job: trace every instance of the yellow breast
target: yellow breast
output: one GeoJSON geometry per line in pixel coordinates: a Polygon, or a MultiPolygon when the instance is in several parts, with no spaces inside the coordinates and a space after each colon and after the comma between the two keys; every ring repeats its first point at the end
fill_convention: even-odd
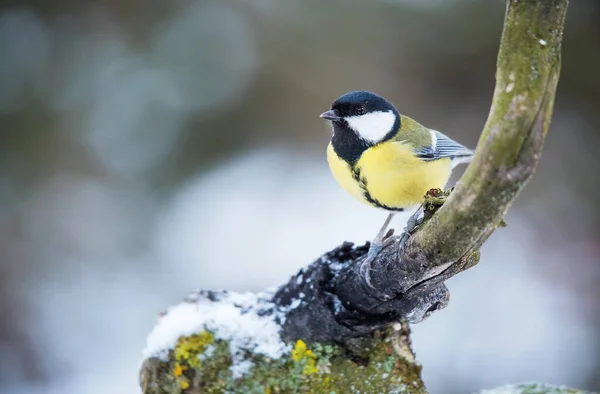
{"type": "Polygon", "coordinates": [[[422,203],[425,193],[431,188],[444,188],[450,176],[451,170],[451,162],[449,158],[432,161],[424,161],[414,156],[409,146],[396,142],[386,142],[366,150],[353,167],[336,155],[331,144],[328,146],[327,153],[328,162],[332,173],[337,182],[348,192],[362,202],[372,206],[387,209],[396,209],[405,208],[422,203]]]}

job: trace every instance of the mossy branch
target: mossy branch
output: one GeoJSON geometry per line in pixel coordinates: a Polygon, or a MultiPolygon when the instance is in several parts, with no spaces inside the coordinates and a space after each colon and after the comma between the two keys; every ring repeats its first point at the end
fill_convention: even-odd
{"type": "MultiPolygon", "coordinates": [[[[560,50],[568,0],[509,0],[497,63],[496,86],[490,113],[479,142],[474,159],[452,193],[428,196],[426,220],[408,239],[402,250],[397,236],[374,260],[371,280],[375,288],[368,287],[358,268],[368,248],[345,243],[322,256],[272,293],[250,304],[241,301],[244,297],[224,292],[201,292],[170,310],[150,336],[155,341],[141,371],[141,385],[144,393],[313,393],[322,392],[425,393],[419,366],[410,347],[409,322],[417,323],[448,304],[449,293],[443,281],[478,263],[480,247],[496,228],[502,225],[504,215],[535,171],[549,126],[560,69],[560,50]],[[259,325],[259,336],[271,346],[254,342],[243,332],[245,323],[259,325]],[[164,339],[165,327],[172,329],[178,317],[189,324],[164,339]],[[263,334],[270,329],[283,347],[272,348],[273,339],[263,334]],[[226,316],[206,316],[222,309],[226,316]]],[[[534,391],[524,384],[522,393],[579,392],[538,386],[534,391]]]]}
{"type": "Polygon", "coordinates": [[[508,1],[507,10],[497,64],[496,85],[490,113],[477,147],[475,157],[456,186],[455,190],[440,210],[411,238],[402,256],[427,262],[428,267],[446,266],[460,260],[478,250],[485,241],[500,224],[512,203],[534,173],[540,157],[545,137],[549,127],[560,69],[560,59],[563,28],[568,0],[521,1],[508,1]]]}

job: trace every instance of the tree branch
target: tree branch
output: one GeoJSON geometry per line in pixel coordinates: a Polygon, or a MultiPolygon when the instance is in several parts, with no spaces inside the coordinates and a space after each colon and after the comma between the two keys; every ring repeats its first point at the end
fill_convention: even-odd
{"type": "Polygon", "coordinates": [[[424,262],[431,267],[443,266],[460,260],[478,249],[499,225],[503,217],[519,193],[526,185],[536,169],[550,121],[560,69],[560,58],[563,27],[567,6],[566,0],[549,0],[545,1],[509,1],[497,64],[496,86],[489,116],[479,141],[473,163],[468,167],[445,206],[409,242],[403,256],[424,262]]]}
{"type": "Polygon", "coordinates": [[[403,249],[399,248],[399,236],[381,252],[373,265],[372,281],[374,289],[367,287],[358,268],[369,247],[346,243],[321,257],[272,293],[251,297],[221,292],[200,292],[182,304],[170,309],[151,334],[141,375],[144,393],[215,392],[271,393],[280,392],[425,392],[411,347],[407,322],[417,323],[448,304],[449,294],[443,281],[479,262],[479,248],[499,225],[510,206],[535,171],[550,122],[560,67],[560,52],[567,0],[509,0],[497,63],[496,86],[490,113],[479,142],[474,159],[452,193],[435,213],[427,212],[427,220],[408,239],[403,249]]]}

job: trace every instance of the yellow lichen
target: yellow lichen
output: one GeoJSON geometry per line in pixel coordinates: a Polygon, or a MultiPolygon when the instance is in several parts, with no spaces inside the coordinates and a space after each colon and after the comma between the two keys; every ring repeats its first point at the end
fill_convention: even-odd
{"type": "Polygon", "coordinates": [[[207,331],[203,331],[198,334],[195,334],[187,337],[183,336],[180,337],[174,349],[174,355],[177,362],[186,362],[189,366],[194,367],[200,366],[200,360],[198,356],[202,354],[206,349],[214,340],[214,335],[207,331]]]}
{"type": "Polygon", "coordinates": [[[315,364],[315,360],[311,359],[307,359],[307,362],[303,372],[305,375],[309,375],[317,373],[317,369],[315,364]]]}
{"type": "Polygon", "coordinates": [[[190,384],[188,380],[183,374],[184,370],[188,369],[187,368],[186,366],[182,366],[180,363],[176,362],[172,372],[174,377],[176,377],[178,382],[179,382],[180,388],[184,390],[188,388],[190,384]]]}
{"type": "Polygon", "coordinates": [[[316,364],[317,360],[317,356],[309,349],[307,347],[304,341],[298,340],[295,345],[292,351],[292,359],[297,363],[304,363],[303,373],[307,375],[317,373],[317,368],[316,364]]]}
{"type": "Polygon", "coordinates": [[[295,362],[297,362],[301,360],[305,354],[307,349],[307,347],[303,340],[298,340],[295,345],[294,349],[292,351],[292,357],[295,362]]]}
{"type": "Polygon", "coordinates": [[[181,376],[183,373],[183,368],[180,363],[175,363],[175,366],[173,370],[173,375],[177,377],[181,376]]]}
{"type": "Polygon", "coordinates": [[[186,390],[190,385],[188,380],[184,378],[180,380],[180,387],[182,390],[186,390]]]}

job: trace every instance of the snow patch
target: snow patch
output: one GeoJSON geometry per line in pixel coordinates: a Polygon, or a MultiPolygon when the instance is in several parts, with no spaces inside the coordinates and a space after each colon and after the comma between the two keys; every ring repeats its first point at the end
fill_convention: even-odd
{"type": "Polygon", "coordinates": [[[296,300],[292,301],[288,309],[289,312],[289,310],[293,310],[295,309],[301,305],[302,301],[301,299],[294,299],[296,300]]]}
{"type": "Polygon", "coordinates": [[[212,293],[201,292],[187,298],[183,303],[169,308],[166,314],[162,316],[148,337],[146,347],[143,353],[144,358],[157,357],[166,360],[169,350],[173,349],[180,337],[195,334],[205,330],[211,331],[216,339],[228,341],[232,358],[232,364],[231,368],[234,378],[238,378],[248,371],[252,364],[249,360],[243,359],[246,351],[261,354],[272,359],[277,359],[291,351],[291,346],[287,345],[281,341],[280,333],[283,317],[274,304],[270,301],[272,294],[214,292],[212,293]]]}
{"type": "Polygon", "coordinates": [[[333,299],[334,312],[337,314],[342,312],[346,310],[345,309],[342,302],[339,298],[340,297],[335,296],[333,299]]]}
{"type": "Polygon", "coordinates": [[[234,362],[230,368],[231,373],[232,371],[232,376],[235,380],[236,379],[240,378],[250,371],[253,365],[252,361],[248,360],[243,360],[235,364],[234,362]]]}
{"type": "Polygon", "coordinates": [[[346,265],[346,263],[332,262],[328,264],[330,268],[335,274],[342,270],[346,265]]]}

